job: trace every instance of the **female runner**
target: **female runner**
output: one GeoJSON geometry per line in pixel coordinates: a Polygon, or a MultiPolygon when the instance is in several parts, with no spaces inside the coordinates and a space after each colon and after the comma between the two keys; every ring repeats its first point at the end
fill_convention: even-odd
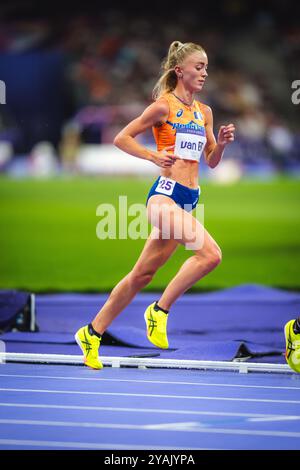
{"type": "Polygon", "coordinates": [[[221,262],[221,250],[213,238],[191,212],[196,207],[200,193],[198,182],[199,162],[202,152],[209,167],[214,168],[220,162],[226,145],[234,140],[234,124],[220,126],[216,142],[213,131],[213,117],[211,108],[195,99],[195,94],[201,92],[207,77],[208,58],[204,49],[198,44],[175,41],[170,45],[167,57],[163,63],[163,72],[153,91],[154,102],[138,117],[132,121],[115,137],[114,144],[120,149],[136,157],[151,161],[161,168],[161,174],[154,183],[147,197],[147,214],[152,230],[138,259],[130,272],[115,286],[106,302],[91,323],[79,329],[74,337],[83,352],[85,365],[99,370],[103,367],[98,355],[102,335],[114,319],[151,280],[158,269],[169,259],[179,244],[193,250],[193,254],[183,264],[175,276],[166,287],[160,298],[147,307],[144,315],[149,342],[162,349],[168,348],[167,321],[170,309],[174,302],[198,281],[215,268],[221,262]],[[135,137],[152,127],[157,146],[157,151],[150,150],[141,145],[135,137]]]}

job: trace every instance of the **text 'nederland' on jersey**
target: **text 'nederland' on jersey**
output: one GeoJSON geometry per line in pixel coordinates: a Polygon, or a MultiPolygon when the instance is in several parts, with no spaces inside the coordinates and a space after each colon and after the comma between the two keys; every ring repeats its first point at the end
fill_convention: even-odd
{"type": "Polygon", "coordinates": [[[169,113],[167,121],[158,127],[153,127],[153,132],[158,151],[169,146],[175,145],[175,154],[184,159],[193,160],[199,162],[201,155],[206,143],[206,139],[204,113],[202,111],[203,104],[195,100],[190,107],[186,106],[183,108],[182,104],[172,93],[166,93],[161,97],[168,101],[169,107],[169,113]]]}

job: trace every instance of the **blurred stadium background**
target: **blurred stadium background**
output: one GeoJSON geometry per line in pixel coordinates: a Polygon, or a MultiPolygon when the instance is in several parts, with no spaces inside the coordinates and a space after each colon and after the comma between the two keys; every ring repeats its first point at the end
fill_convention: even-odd
{"type": "MultiPolygon", "coordinates": [[[[300,144],[299,105],[292,103],[292,83],[300,78],[300,33],[298,3],[278,0],[268,2],[230,0],[170,9],[170,5],[152,1],[146,9],[115,1],[104,3],[91,1],[81,7],[62,1],[59,6],[32,2],[2,1],[0,9],[0,78],[6,85],[6,103],[0,106],[0,289],[23,289],[36,292],[55,291],[108,291],[132,268],[146,240],[99,240],[96,236],[96,209],[100,202],[118,204],[118,195],[128,195],[128,203],[144,203],[151,183],[159,168],[118,151],[112,144],[115,134],[151,102],[151,92],[159,74],[161,61],[173,40],[198,42],[207,50],[209,61],[209,76],[200,100],[213,108],[216,132],[220,124],[235,122],[237,130],[236,142],[227,148],[223,162],[214,170],[209,170],[202,161],[200,167],[202,201],[205,205],[205,225],[223,249],[223,262],[216,270],[194,286],[193,290],[215,289],[245,283],[256,283],[299,290],[300,286],[300,144]]],[[[146,290],[163,289],[189,253],[181,248],[157,274],[146,290]]],[[[151,131],[138,138],[144,145],[154,146],[151,131]]]]}

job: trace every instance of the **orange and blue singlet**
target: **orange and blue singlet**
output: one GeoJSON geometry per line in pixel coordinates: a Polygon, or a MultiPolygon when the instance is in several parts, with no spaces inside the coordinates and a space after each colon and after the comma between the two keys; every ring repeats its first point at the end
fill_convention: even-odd
{"type": "MultiPolygon", "coordinates": [[[[169,114],[167,120],[159,126],[153,128],[153,132],[158,152],[169,146],[175,145],[174,154],[184,159],[195,161],[199,161],[206,143],[205,122],[205,115],[203,111],[203,104],[195,100],[190,107],[184,105],[173,93],[166,93],[162,97],[167,100],[169,107],[169,114]]],[[[200,194],[200,187],[196,189],[192,189],[164,176],[159,176],[152,186],[148,195],[146,205],[150,197],[155,194],[163,194],[171,198],[182,208],[189,212],[195,208],[198,202],[200,194]]]]}

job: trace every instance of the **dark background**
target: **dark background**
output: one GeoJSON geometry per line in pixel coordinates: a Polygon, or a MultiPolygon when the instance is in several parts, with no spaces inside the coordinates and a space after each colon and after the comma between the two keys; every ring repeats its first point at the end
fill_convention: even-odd
{"type": "Polygon", "coordinates": [[[240,0],[197,2],[176,6],[169,2],[124,2],[114,0],[109,2],[90,1],[78,4],[72,2],[2,1],[0,9],[0,79],[6,82],[6,105],[0,107],[0,141],[10,142],[15,155],[26,154],[39,142],[48,141],[54,146],[60,160],[65,137],[69,129],[77,126],[81,141],[89,143],[103,143],[112,142],[114,135],[129,120],[122,113],[111,116],[111,106],[121,106],[135,103],[143,107],[150,103],[152,88],[159,75],[160,64],[172,40],[200,43],[206,50],[209,60],[209,78],[200,99],[214,108],[216,126],[225,121],[234,120],[237,126],[237,136],[241,147],[235,154],[249,161],[260,158],[271,161],[281,170],[299,165],[299,107],[291,102],[291,83],[300,77],[300,47],[299,2],[284,1],[247,2],[240,0]],[[105,111],[100,117],[95,109],[105,111]]]}

